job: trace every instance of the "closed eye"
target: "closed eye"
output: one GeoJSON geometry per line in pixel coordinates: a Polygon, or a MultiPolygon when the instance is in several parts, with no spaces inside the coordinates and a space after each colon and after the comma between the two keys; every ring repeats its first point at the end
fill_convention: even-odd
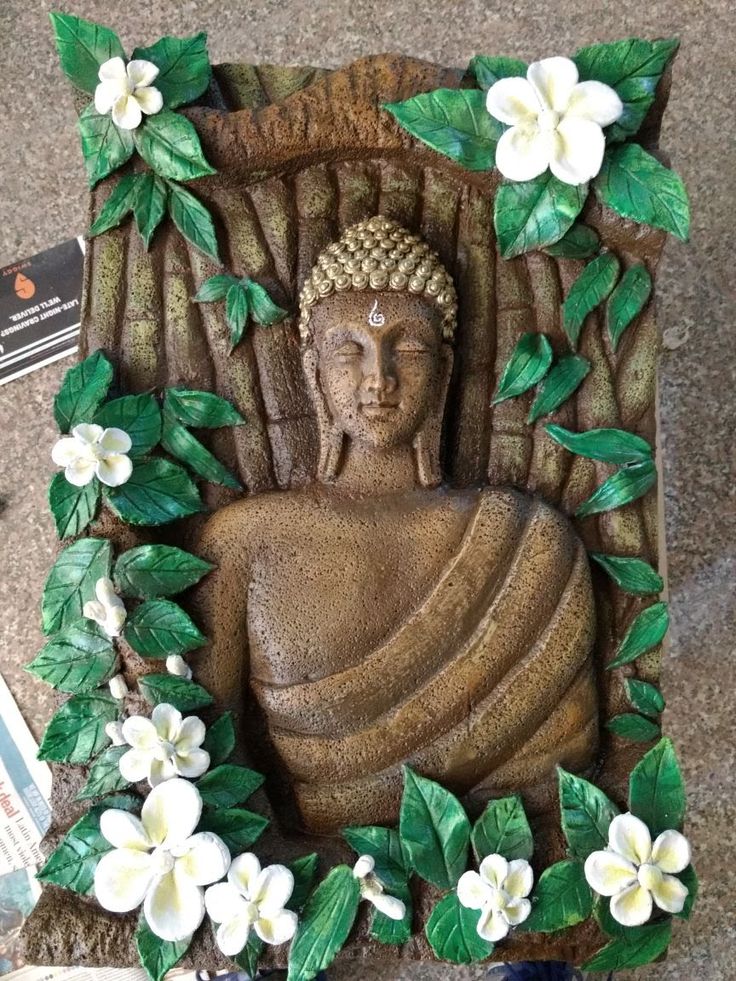
{"type": "Polygon", "coordinates": [[[363,351],[362,347],[358,344],[352,341],[344,344],[337,348],[335,352],[337,359],[341,362],[346,362],[362,356],[363,351]]]}
{"type": "Polygon", "coordinates": [[[428,346],[419,340],[409,339],[403,339],[396,344],[395,349],[396,353],[417,354],[424,354],[429,352],[428,346]]]}

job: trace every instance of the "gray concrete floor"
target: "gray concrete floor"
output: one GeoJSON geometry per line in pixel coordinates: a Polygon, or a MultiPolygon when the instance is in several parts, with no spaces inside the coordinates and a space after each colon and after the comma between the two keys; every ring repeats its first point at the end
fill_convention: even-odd
{"type": "MultiPolygon", "coordinates": [[[[567,0],[561,3],[513,0],[504,3],[355,0],[242,2],[238,0],[170,0],[132,4],[77,0],[73,4],[3,0],[0,7],[2,114],[0,149],[3,194],[0,203],[0,266],[80,233],[85,228],[86,192],[71,100],[57,64],[47,20],[47,10],[60,7],[116,28],[128,48],[165,35],[208,31],[211,60],[337,65],[358,55],[396,50],[448,64],[465,65],[473,53],[498,53],[529,58],[568,53],[585,43],[631,36],[678,36],[683,39],[661,142],[689,188],[693,206],[692,243],[669,242],[657,284],[661,328],[689,329],[688,342],[662,358],[660,375],[672,632],[662,680],[668,706],[664,724],[678,745],[689,789],[689,825],[703,892],[691,923],[677,925],[668,962],[638,971],[636,977],[650,981],[736,978],[736,758],[733,720],[736,709],[736,463],[733,442],[736,378],[733,269],[736,187],[733,87],[735,70],[733,15],[727,0],[567,0]]],[[[50,404],[67,364],[59,363],[0,388],[0,666],[33,730],[39,735],[50,710],[47,692],[21,671],[41,644],[37,607],[42,581],[52,556],[54,537],[44,501],[51,466],[48,454],[54,435],[50,404]]],[[[430,966],[395,969],[353,967],[334,972],[335,979],[479,979],[483,970],[430,966]]]]}

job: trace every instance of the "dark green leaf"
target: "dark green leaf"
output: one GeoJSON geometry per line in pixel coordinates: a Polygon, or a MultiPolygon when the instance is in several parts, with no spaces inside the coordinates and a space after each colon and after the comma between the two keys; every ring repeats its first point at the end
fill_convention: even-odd
{"type": "Polygon", "coordinates": [[[211,770],[198,780],[196,785],[205,805],[216,808],[228,808],[240,804],[245,801],[262,786],[264,778],[261,774],[245,767],[229,764],[223,764],[211,770]]]}
{"type": "Polygon", "coordinates": [[[56,46],[59,54],[62,70],[75,86],[93,94],[99,81],[98,73],[100,65],[114,57],[125,57],[124,50],[118,37],[112,30],[70,14],[51,12],[49,16],[54,30],[56,46]]]}
{"type": "Polygon", "coordinates": [[[42,602],[42,629],[47,636],[81,619],[84,602],[94,598],[97,579],[109,576],[112,551],[109,540],[90,537],[76,541],[62,550],[51,569],[44,584],[42,602]]]}
{"type": "Polygon", "coordinates": [[[609,298],[607,306],[607,321],[609,337],[614,351],[616,351],[621,337],[628,326],[644,307],[650,296],[652,287],[652,282],[649,272],[642,263],[629,268],[609,298]]]}
{"type": "Polygon", "coordinates": [[[399,834],[393,829],[377,826],[355,827],[343,828],[342,835],[358,856],[369,855],[375,859],[375,873],[385,886],[391,889],[406,882],[409,874],[406,858],[399,834]]]}
{"type": "Polygon", "coordinates": [[[272,299],[264,287],[250,279],[246,287],[249,311],[254,320],[261,325],[270,326],[284,319],[288,311],[279,307],[272,299]]]}
{"type": "Polygon", "coordinates": [[[182,235],[197,248],[205,254],[219,262],[219,257],[216,232],[212,218],[208,210],[195,196],[185,189],[169,182],[169,211],[174,224],[182,235]]]}
{"type": "Polygon", "coordinates": [[[510,77],[526,77],[527,65],[519,59],[501,56],[488,56],[478,55],[470,59],[469,70],[474,76],[480,88],[487,90],[500,79],[510,77]]]}
{"type": "Polygon", "coordinates": [[[404,917],[400,920],[395,920],[377,910],[373,912],[369,936],[386,945],[400,945],[408,942],[412,935],[412,921],[413,915],[411,890],[405,881],[390,888],[389,893],[402,901],[406,909],[404,917]]]}
{"type": "Polygon", "coordinates": [[[134,49],[132,58],[149,60],[160,69],[154,83],[161,93],[165,104],[170,109],[192,102],[205,92],[210,82],[211,70],[206,47],[206,33],[200,33],[191,37],[183,38],[164,36],[150,47],[134,49]]]}
{"type": "Polygon", "coordinates": [[[214,767],[223,762],[231,755],[235,747],[235,732],[232,713],[227,712],[221,716],[208,728],[202,748],[210,754],[210,766],[214,767]]]}
{"type": "Polygon", "coordinates": [[[588,458],[613,464],[622,465],[648,460],[652,457],[652,449],[646,440],[632,433],[618,429],[595,429],[579,433],[572,432],[559,425],[550,423],[545,426],[545,430],[551,438],[571,452],[588,458]]]}
{"type": "Polygon", "coordinates": [[[132,131],[119,128],[114,123],[110,114],[101,115],[96,112],[94,105],[90,105],[81,114],[78,121],[81,139],[81,146],[89,185],[92,187],[125,163],[133,154],[135,147],[132,131]]]}
{"type": "Polygon", "coordinates": [[[165,109],[156,114],[148,116],[145,120],[134,132],[135,145],[141,156],[157,175],[172,180],[185,181],[217,173],[204,158],[198,134],[193,124],[183,115],[165,109]]]}
{"type": "Polygon", "coordinates": [[[201,511],[201,501],[196,487],[185,471],[179,466],[161,458],[157,458],[140,462],[135,465],[131,476],[126,483],[107,492],[107,499],[112,509],[122,520],[135,525],[160,525],[201,511]]]}
{"type": "Polygon", "coordinates": [[[294,889],[285,907],[297,913],[303,906],[312,890],[316,877],[319,861],[318,853],[312,853],[288,863],[288,866],[294,877],[294,889]]]}
{"type": "Polygon", "coordinates": [[[188,615],[178,604],[166,599],[152,599],[144,602],[136,608],[127,620],[122,636],[135,652],[144,657],[164,659],[171,655],[178,654],[182,655],[204,645],[206,639],[188,615]]]}
{"type": "Polygon", "coordinates": [[[533,839],[521,798],[517,795],[491,801],[474,825],[471,836],[474,853],[479,863],[488,855],[499,854],[508,860],[521,859],[530,860],[533,853],[533,839]]]}
{"type": "Polygon", "coordinates": [[[453,888],[466,867],[468,847],[470,839],[470,824],[466,814],[457,798],[438,784],[417,774],[408,767],[404,767],[404,787],[400,815],[400,835],[411,864],[419,876],[441,889],[453,888]]]}
{"type": "Polygon", "coordinates": [[[198,825],[198,830],[212,832],[218,835],[224,842],[233,855],[240,854],[254,844],[262,834],[268,825],[268,820],[261,815],[239,808],[206,810],[203,814],[198,825]]]}
{"type": "Polygon", "coordinates": [[[121,774],[119,768],[120,757],[129,750],[130,746],[123,746],[110,746],[99,755],[91,764],[87,781],[83,790],[78,793],[76,799],[80,800],[99,797],[125,789],[131,785],[121,774]]]}
{"type": "Polygon", "coordinates": [[[239,954],[231,959],[252,979],[256,978],[258,974],[258,962],[262,954],[264,946],[264,942],[259,938],[255,932],[251,932],[247,944],[239,954]]]}
{"type": "Polygon", "coordinates": [[[658,738],[662,734],[659,725],[644,716],[633,713],[624,713],[611,718],[606,724],[606,729],[621,737],[636,742],[649,742],[658,738]]]}
{"type": "Polygon", "coordinates": [[[647,825],[654,839],[663,831],[673,829],[678,830],[682,827],[686,806],[686,798],[683,780],[678,761],[671,740],[664,738],[643,757],[631,773],[629,785],[629,810],[647,825]]]}
{"type": "Polygon", "coordinates": [[[196,302],[215,302],[223,300],[231,286],[238,285],[241,281],[236,277],[229,274],[217,274],[207,279],[200,287],[194,298],[196,302]]]}
{"type": "Polygon", "coordinates": [[[608,141],[618,141],[626,139],[637,132],[654,100],[656,87],[664,69],[680,44],[677,40],[661,40],[651,41],[635,38],[608,43],[591,45],[580,50],[572,57],[578,68],[581,80],[596,80],[613,87],[623,102],[624,109],[621,117],[605,131],[608,141]]]}
{"type": "Polygon", "coordinates": [[[617,971],[637,967],[651,962],[664,953],[670,943],[672,927],[671,918],[651,925],[627,929],[626,936],[613,940],[583,965],[583,970],[592,971],[617,971]]]}
{"type": "Polygon", "coordinates": [[[134,212],[137,228],[147,250],[154,233],[166,213],[167,191],[166,186],[160,178],[153,173],[142,174],[139,181],[134,206],[134,212]]]}
{"type": "Polygon", "coordinates": [[[657,477],[656,465],[653,460],[648,460],[626,467],[616,472],[595,490],[592,495],[577,508],[575,515],[579,518],[611,510],[632,502],[642,497],[655,485],[657,477]]]}
{"type": "Polygon", "coordinates": [[[207,480],[237,490],[242,490],[242,486],[223,464],[192,435],[186,428],[176,421],[167,411],[164,415],[164,423],[161,444],[166,451],[183,462],[195,473],[207,480]]]}
{"type": "Polygon", "coordinates": [[[689,865],[684,871],[677,876],[688,889],[688,894],[683,908],[681,912],[674,915],[682,919],[689,919],[691,915],[699,890],[699,883],[697,875],[692,865],[689,865]]]}
{"type": "Polygon", "coordinates": [[[647,682],[633,678],[627,678],[625,683],[628,697],[633,707],[644,714],[655,718],[664,711],[665,701],[661,692],[653,685],[647,682]]]}
{"type": "Polygon", "coordinates": [[[248,315],[248,295],[244,284],[239,283],[230,287],[226,295],[226,318],[230,333],[230,345],[232,350],[241,340],[247,323],[248,315]]]}
{"type": "Polygon", "coordinates": [[[539,878],[532,897],[532,911],[521,928],[525,931],[548,933],[567,928],[583,921],[591,915],[593,904],[591,888],[587,883],[582,862],[575,860],[564,860],[546,869],[539,878]]]}
{"type": "Polygon", "coordinates": [[[501,185],[495,197],[494,223],[499,248],[503,257],[508,258],[551,245],[559,241],[571,227],[584,205],[588,191],[588,184],[573,186],[560,181],[548,171],[539,177],[527,182],[507,182],[501,185]]]}
{"type": "Polygon", "coordinates": [[[661,592],[664,587],[663,578],[645,561],[635,557],[622,557],[590,552],[590,558],[597,562],[617,584],[623,591],[637,595],[644,595],[661,592]]]}
{"type": "Polygon", "coordinates": [[[360,897],[359,882],[348,866],[339,865],[334,867],[312,893],[305,906],[294,938],[290,946],[288,981],[309,981],[330,965],[348,937],[357,913],[360,897]]]}
{"type": "Polygon", "coordinates": [[[111,697],[98,693],[83,695],[74,695],[58,709],[52,718],[44,734],[38,754],[39,759],[56,762],[77,763],[85,763],[104,748],[109,739],[105,732],[105,726],[117,718],[118,710],[116,703],[111,697]]]}
{"type": "Polygon", "coordinates": [[[669,625],[669,617],[667,604],[660,601],[645,609],[634,619],[617,650],[615,659],[607,666],[609,670],[631,662],[660,644],[665,635],[669,625]]]}
{"type": "Polygon", "coordinates": [[[619,813],[616,807],[603,792],[589,782],[558,767],[559,791],[563,832],[566,838],[571,855],[584,861],[592,851],[606,849],[608,842],[608,829],[613,818],[619,813]]]}
{"type": "Polygon", "coordinates": [[[99,214],[88,231],[88,236],[93,237],[120,225],[130,212],[134,209],[139,181],[146,175],[134,174],[128,174],[121,176],[102,207],[99,214]]]}
{"type": "Polygon", "coordinates": [[[98,625],[91,620],[81,619],[62,629],[45,645],[33,661],[27,666],[27,670],[59,691],[76,694],[83,694],[94,690],[112,677],[116,663],[116,655],[111,641],[98,625]]]}
{"type": "Polygon", "coordinates": [[[590,363],[580,355],[567,354],[562,356],[557,364],[552,367],[543,382],[530,410],[527,422],[531,424],[541,417],[554,411],[561,405],[573,394],[590,371],[591,367],[590,363]]]}
{"type": "Polygon", "coordinates": [[[210,392],[176,388],[168,388],[165,393],[165,406],[183,425],[205,428],[217,428],[244,424],[245,420],[230,402],[210,392]]]}
{"type": "Polygon", "coordinates": [[[62,433],[68,433],[76,425],[89,422],[106,397],[113,378],[113,367],[101,351],[97,351],[68,370],[65,375],[60,389],[54,400],[54,417],[62,433]]]}
{"type": "Polygon", "coordinates": [[[132,597],[149,598],[173,595],[184,591],[199,581],[214,568],[213,564],[174,546],[156,544],[138,546],[128,550],[117,559],[114,569],[114,578],[121,595],[132,597]]]}
{"type": "Polygon", "coordinates": [[[135,935],[135,941],[141,964],[151,981],[161,981],[164,977],[182,958],[188,950],[192,940],[191,936],[181,941],[173,942],[163,940],[153,933],[147,923],[143,914],[141,914],[135,935]]]}
{"type": "Polygon", "coordinates": [[[95,415],[94,422],[104,427],[114,427],[122,429],[130,436],[132,443],[129,455],[135,458],[147,453],[158,443],[161,435],[161,414],[157,400],[151,393],[125,396],[105,403],[95,415]]]}
{"type": "Polygon", "coordinates": [[[625,937],[631,928],[626,927],[613,918],[610,912],[610,903],[609,899],[599,896],[597,896],[594,902],[594,917],[601,929],[607,936],[614,937],[625,937]]]}
{"type": "Polygon", "coordinates": [[[182,712],[188,712],[212,704],[213,698],[205,689],[188,679],[167,674],[148,674],[139,678],[138,683],[139,689],[148,702],[153,705],[164,703],[169,703],[182,712]]]}
{"type": "Polygon", "coordinates": [[[76,536],[87,527],[96,515],[100,494],[100,485],[96,478],[83,487],[77,487],[68,482],[63,472],[55,475],[51,481],[48,493],[49,506],[53,517],[57,533],[60,539],[76,536]]]}
{"type": "Polygon", "coordinates": [[[456,964],[470,964],[486,959],[493,953],[494,945],[480,937],[477,931],[477,926],[481,915],[480,911],[467,909],[460,904],[456,893],[452,892],[439,901],[433,910],[425,926],[425,932],[431,948],[439,959],[456,964]]]}
{"type": "Polygon", "coordinates": [[[488,113],[485,103],[486,97],[482,91],[470,89],[438,89],[431,92],[418,95],[402,102],[384,104],[383,108],[392,114],[403,129],[433,149],[455,161],[470,171],[488,171],[494,166],[496,144],[503,131],[502,125],[488,113]]]}
{"type": "Polygon", "coordinates": [[[500,379],[497,392],[493,399],[494,405],[523,393],[536,384],[545,376],[551,364],[553,355],[551,346],[548,340],[543,334],[533,333],[525,333],[518,341],[505,367],[500,379]]]}
{"type": "Polygon", "coordinates": [[[573,347],[577,346],[578,339],[585,319],[613,290],[619,275],[619,261],[613,253],[608,252],[600,255],[587,264],[572,286],[563,304],[563,327],[573,347]]]}
{"type": "Polygon", "coordinates": [[[596,232],[586,224],[576,223],[569,230],[559,241],[549,246],[544,250],[548,255],[558,258],[586,259],[595,254],[600,246],[600,241],[596,232]]]}
{"type": "Polygon", "coordinates": [[[687,193],[679,176],[667,168],[636,144],[627,144],[606,152],[601,170],[593,183],[595,192],[602,202],[623,217],[667,231],[684,241],[689,237],[690,213],[687,193]]]}

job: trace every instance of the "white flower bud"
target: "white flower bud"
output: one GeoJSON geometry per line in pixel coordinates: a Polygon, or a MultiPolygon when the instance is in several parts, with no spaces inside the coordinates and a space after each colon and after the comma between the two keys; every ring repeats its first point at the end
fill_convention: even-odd
{"type": "Polygon", "coordinates": [[[114,746],[119,746],[126,745],[126,741],[123,735],[123,727],[120,721],[109,722],[105,727],[105,733],[111,741],[114,746]]]}
{"type": "Polygon", "coordinates": [[[192,670],[182,656],[177,654],[168,656],[166,660],[166,668],[168,673],[180,677],[188,679],[192,679],[192,670]]]}
{"type": "Polygon", "coordinates": [[[108,682],[110,693],[115,700],[123,700],[128,693],[128,687],[122,674],[117,674],[108,682]]]}

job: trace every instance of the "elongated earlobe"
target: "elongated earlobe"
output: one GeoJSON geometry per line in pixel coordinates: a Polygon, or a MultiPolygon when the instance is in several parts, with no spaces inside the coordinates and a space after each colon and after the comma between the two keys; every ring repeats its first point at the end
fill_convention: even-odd
{"type": "Polygon", "coordinates": [[[333,422],[324,394],[319,383],[317,352],[313,346],[302,350],[302,360],[305,374],[315,408],[317,417],[319,436],[319,453],[317,475],[318,480],[327,483],[334,482],[339,472],[342,455],[344,434],[333,422]]]}
{"type": "Polygon", "coordinates": [[[442,363],[441,368],[440,397],[422,428],[416,435],[413,441],[416,457],[417,477],[420,484],[425,487],[430,488],[438,486],[442,481],[440,453],[442,426],[446,401],[453,365],[453,354],[449,344],[443,344],[441,349],[442,363]]]}

